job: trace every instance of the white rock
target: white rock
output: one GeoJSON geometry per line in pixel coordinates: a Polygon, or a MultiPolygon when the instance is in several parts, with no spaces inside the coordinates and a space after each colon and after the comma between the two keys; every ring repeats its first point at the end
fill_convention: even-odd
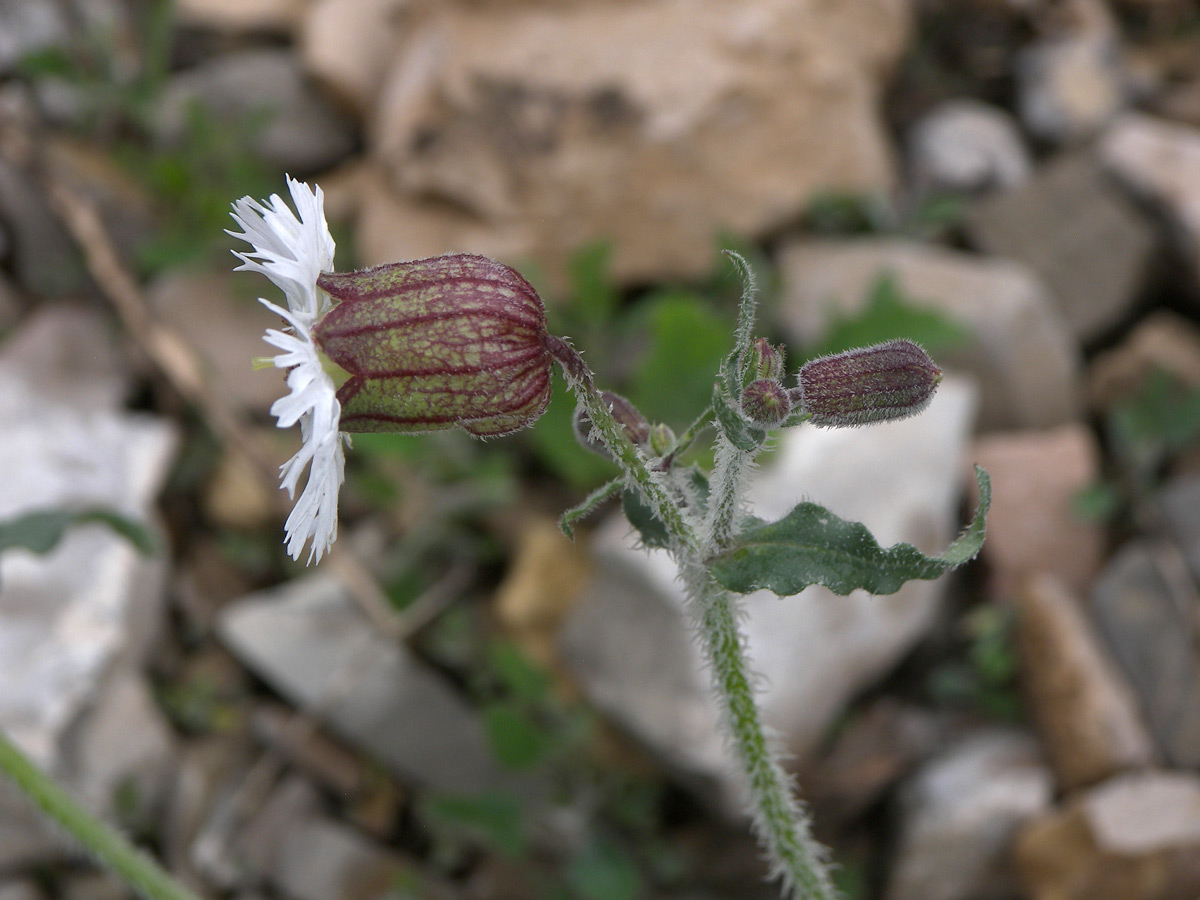
{"type": "Polygon", "coordinates": [[[490,753],[479,717],[449,682],[396,643],[379,633],[356,608],[342,585],[334,577],[320,575],[301,578],[279,588],[251,595],[223,609],[217,630],[236,655],[295,704],[329,724],[333,730],[392,769],[398,776],[438,790],[472,794],[508,782],[490,753]]]}
{"type": "Polygon", "coordinates": [[[892,872],[885,895],[888,900],[958,900],[965,897],[1001,900],[1015,895],[1015,874],[1009,862],[1011,846],[1020,825],[1050,808],[1054,787],[1053,777],[1038,755],[1037,742],[1028,735],[1011,732],[985,732],[969,739],[924,767],[906,788],[901,802],[905,810],[897,851],[897,863],[892,872]]]}
{"type": "MultiPolygon", "coordinates": [[[[625,522],[612,519],[597,536],[594,548],[598,563],[596,579],[567,620],[561,639],[565,659],[591,699],[621,725],[685,774],[717,784],[730,805],[738,803],[738,779],[732,774],[711,696],[710,682],[683,611],[683,599],[674,566],[665,552],[639,552],[625,522]]],[[[947,378],[927,411],[913,419],[861,429],[796,429],[783,433],[775,460],[756,479],[750,493],[756,515],[778,519],[802,499],[816,500],[843,518],[866,522],[883,545],[906,540],[929,552],[939,552],[956,531],[963,455],[975,411],[975,390],[965,381],[947,378]]],[[[744,625],[753,666],[764,678],[761,699],[766,720],[782,737],[789,752],[802,758],[812,750],[849,699],[888,670],[921,635],[935,614],[943,586],[936,582],[911,582],[895,595],[879,599],[860,591],[841,598],[817,586],[786,600],[762,591],[744,598],[744,625]]]]}
{"type": "Polygon", "coordinates": [[[1020,185],[1028,179],[1031,169],[1031,158],[1015,120],[1003,110],[972,99],[957,99],[942,102],[920,119],[907,135],[913,179],[919,189],[940,188],[974,190],[992,187],[1009,188],[1020,185]]]}
{"type": "MultiPolygon", "coordinates": [[[[39,557],[18,549],[0,556],[0,727],[42,766],[59,774],[87,747],[68,747],[71,735],[88,733],[87,712],[107,705],[107,685],[138,666],[161,620],[164,560],[144,557],[104,526],[73,528],[52,553],[39,557]]],[[[57,310],[38,316],[6,345],[0,361],[0,468],[8,477],[0,480],[0,521],[45,508],[104,507],[143,522],[153,519],[153,502],[173,457],[174,431],[166,422],[121,411],[117,402],[125,391],[124,376],[112,370],[114,351],[103,339],[107,323],[81,311],[57,310]]],[[[82,772],[86,784],[111,783],[133,773],[145,760],[128,759],[128,766],[109,760],[99,781],[82,772]]],[[[23,859],[21,841],[0,840],[0,865],[23,859]]],[[[19,802],[5,805],[17,822],[28,822],[28,808],[19,802]]],[[[38,831],[28,823],[26,841],[38,831]]]]}
{"type": "Polygon", "coordinates": [[[1078,417],[1082,393],[1080,353],[1044,284],[1024,265],[896,239],[801,241],[784,247],[780,256],[784,295],[778,313],[790,337],[803,346],[813,346],[827,330],[831,312],[846,316],[862,310],[879,279],[891,275],[914,306],[939,311],[970,330],[972,338],[966,347],[937,361],[949,369],[967,371],[978,379],[981,392],[981,426],[987,428],[1012,427],[1051,427],[1078,417]]]}

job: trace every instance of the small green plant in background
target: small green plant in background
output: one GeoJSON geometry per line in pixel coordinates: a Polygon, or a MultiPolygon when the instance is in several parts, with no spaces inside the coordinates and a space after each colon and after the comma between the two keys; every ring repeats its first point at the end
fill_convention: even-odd
{"type": "Polygon", "coordinates": [[[1104,414],[1103,427],[1113,465],[1107,477],[1080,491],[1074,499],[1075,512],[1083,520],[1096,522],[1112,522],[1127,514],[1138,521],[1152,515],[1148,507],[1170,463],[1200,444],[1200,388],[1189,386],[1166,370],[1152,369],[1134,392],[1111,406],[1104,414]]]}

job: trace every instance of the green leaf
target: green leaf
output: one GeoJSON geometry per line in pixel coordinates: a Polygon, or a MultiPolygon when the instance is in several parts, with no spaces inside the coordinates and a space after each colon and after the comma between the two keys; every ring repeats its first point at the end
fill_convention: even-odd
{"type": "Polygon", "coordinates": [[[666,527],[643,502],[637,491],[625,490],[622,495],[623,512],[630,523],[638,532],[643,546],[648,549],[665,548],[669,547],[670,537],[666,527]]]}
{"type": "Polygon", "coordinates": [[[517,699],[526,703],[542,703],[551,695],[552,681],[550,674],[531,660],[517,645],[508,641],[498,640],[489,646],[488,659],[492,670],[504,687],[517,699]]]}
{"type": "Polygon", "coordinates": [[[879,277],[871,287],[865,306],[853,315],[835,317],[830,324],[824,341],[812,353],[813,358],[854,348],[872,345],[896,338],[907,338],[920,344],[931,353],[943,352],[963,344],[970,336],[970,330],[944,313],[923,306],[920,300],[907,295],[890,272],[879,277]]]}
{"type": "Polygon", "coordinates": [[[883,549],[862,523],[844,521],[817,504],[801,503],[779,522],[767,523],[755,520],[739,534],[736,546],[710,560],[710,571],[721,585],[740,594],[766,588],[781,596],[793,595],[813,584],[819,584],[842,596],[860,588],[879,595],[895,593],[909,579],[931,580],[973,558],[982,546],[991,494],[990,478],[982,468],[975,466],[980,499],[974,520],[940,557],[927,557],[911,544],[900,543],[883,549]]]}
{"type": "Polygon", "coordinates": [[[599,836],[591,842],[572,863],[568,872],[569,883],[579,896],[588,900],[635,900],[644,894],[645,886],[634,860],[617,843],[599,836]]]}
{"type": "Polygon", "coordinates": [[[476,795],[444,796],[429,799],[424,805],[425,816],[438,826],[473,838],[493,848],[510,859],[521,856],[526,850],[526,841],[521,804],[517,798],[504,792],[489,792],[476,795]]]}
{"type": "Polygon", "coordinates": [[[503,702],[491,704],[483,710],[483,721],[492,751],[501,764],[511,769],[518,770],[531,768],[546,758],[553,744],[553,737],[532,719],[528,713],[514,703],[503,702]]]}
{"type": "Polygon", "coordinates": [[[41,555],[48,553],[62,540],[68,527],[90,523],[103,524],[128,541],[143,555],[151,555],[158,551],[159,543],[155,536],[145,525],[114,512],[99,508],[67,510],[56,509],[31,512],[0,524],[0,553],[11,549],[20,548],[41,555]]]}
{"type": "Polygon", "coordinates": [[[653,422],[686,423],[703,410],[709,399],[713,377],[727,351],[731,326],[725,316],[720,315],[701,297],[685,291],[669,291],[653,295],[640,302],[625,324],[625,347],[636,347],[638,341],[645,341],[646,352],[636,361],[626,396],[653,422]]]}

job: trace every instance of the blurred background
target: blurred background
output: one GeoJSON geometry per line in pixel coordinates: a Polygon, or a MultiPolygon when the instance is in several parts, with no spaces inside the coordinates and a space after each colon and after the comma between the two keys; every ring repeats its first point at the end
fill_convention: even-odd
{"type": "MultiPolygon", "coordinates": [[[[679,431],[705,406],[742,287],[720,248],[737,248],[754,266],[763,299],[759,330],[788,347],[791,369],[814,355],[903,335],[921,341],[948,373],[932,407],[915,420],[839,432],[797,428],[776,440],[751,493],[764,518],[811,498],[895,541],[938,552],[973,508],[971,463],[991,471],[995,496],[983,558],[950,578],[908,585],[897,597],[750,596],[745,623],[766,709],[851,900],[1195,900],[1200,878],[1200,6],[1172,0],[0,0],[0,726],[32,756],[204,896],[293,900],[706,900],[778,897],[752,840],[669,561],[637,549],[617,508],[604,508],[567,541],[555,519],[616,471],[575,444],[563,388],[534,429],[486,444],[459,434],[357,436],[348,459],[338,549],[315,571],[286,559],[276,470],[299,443],[267,415],[283,377],[249,368],[274,320],[255,300],[280,298],[263,277],[232,273],[229,203],[282,191],[285,172],[323,187],[341,269],[456,250],[491,255],[519,268],[544,294],[554,333],[569,335],[606,386],[679,431]]],[[[0,787],[0,898],[10,900],[128,896],[0,787]]]]}

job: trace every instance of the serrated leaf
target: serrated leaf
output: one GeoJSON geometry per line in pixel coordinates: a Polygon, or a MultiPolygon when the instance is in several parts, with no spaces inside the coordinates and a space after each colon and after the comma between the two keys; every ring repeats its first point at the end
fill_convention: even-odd
{"type": "Polygon", "coordinates": [[[991,495],[990,479],[986,471],[976,465],[980,505],[971,523],[941,556],[927,557],[911,544],[899,543],[883,549],[862,523],[844,521],[816,503],[801,503],[782,519],[771,524],[755,520],[740,533],[736,546],[712,559],[708,567],[719,584],[740,594],[766,588],[781,596],[792,595],[815,583],[843,596],[858,588],[879,595],[892,594],[910,579],[931,580],[973,558],[982,546],[991,495]]]}
{"type": "Polygon", "coordinates": [[[91,523],[103,524],[128,541],[142,554],[149,555],[158,551],[158,542],[153,534],[145,525],[111,511],[98,508],[80,510],[55,509],[31,512],[0,524],[0,553],[12,549],[21,548],[40,555],[48,553],[62,540],[67,529],[76,525],[91,523]]]}
{"type": "Polygon", "coordinates": [[[628,521],[638,531],[643,547],[650,549],[665,548],[669,546],[670,536],[666,527],[642,501],[637,492],[626,489],[622,495],[622,504],[624,513],[628,521]]]}

